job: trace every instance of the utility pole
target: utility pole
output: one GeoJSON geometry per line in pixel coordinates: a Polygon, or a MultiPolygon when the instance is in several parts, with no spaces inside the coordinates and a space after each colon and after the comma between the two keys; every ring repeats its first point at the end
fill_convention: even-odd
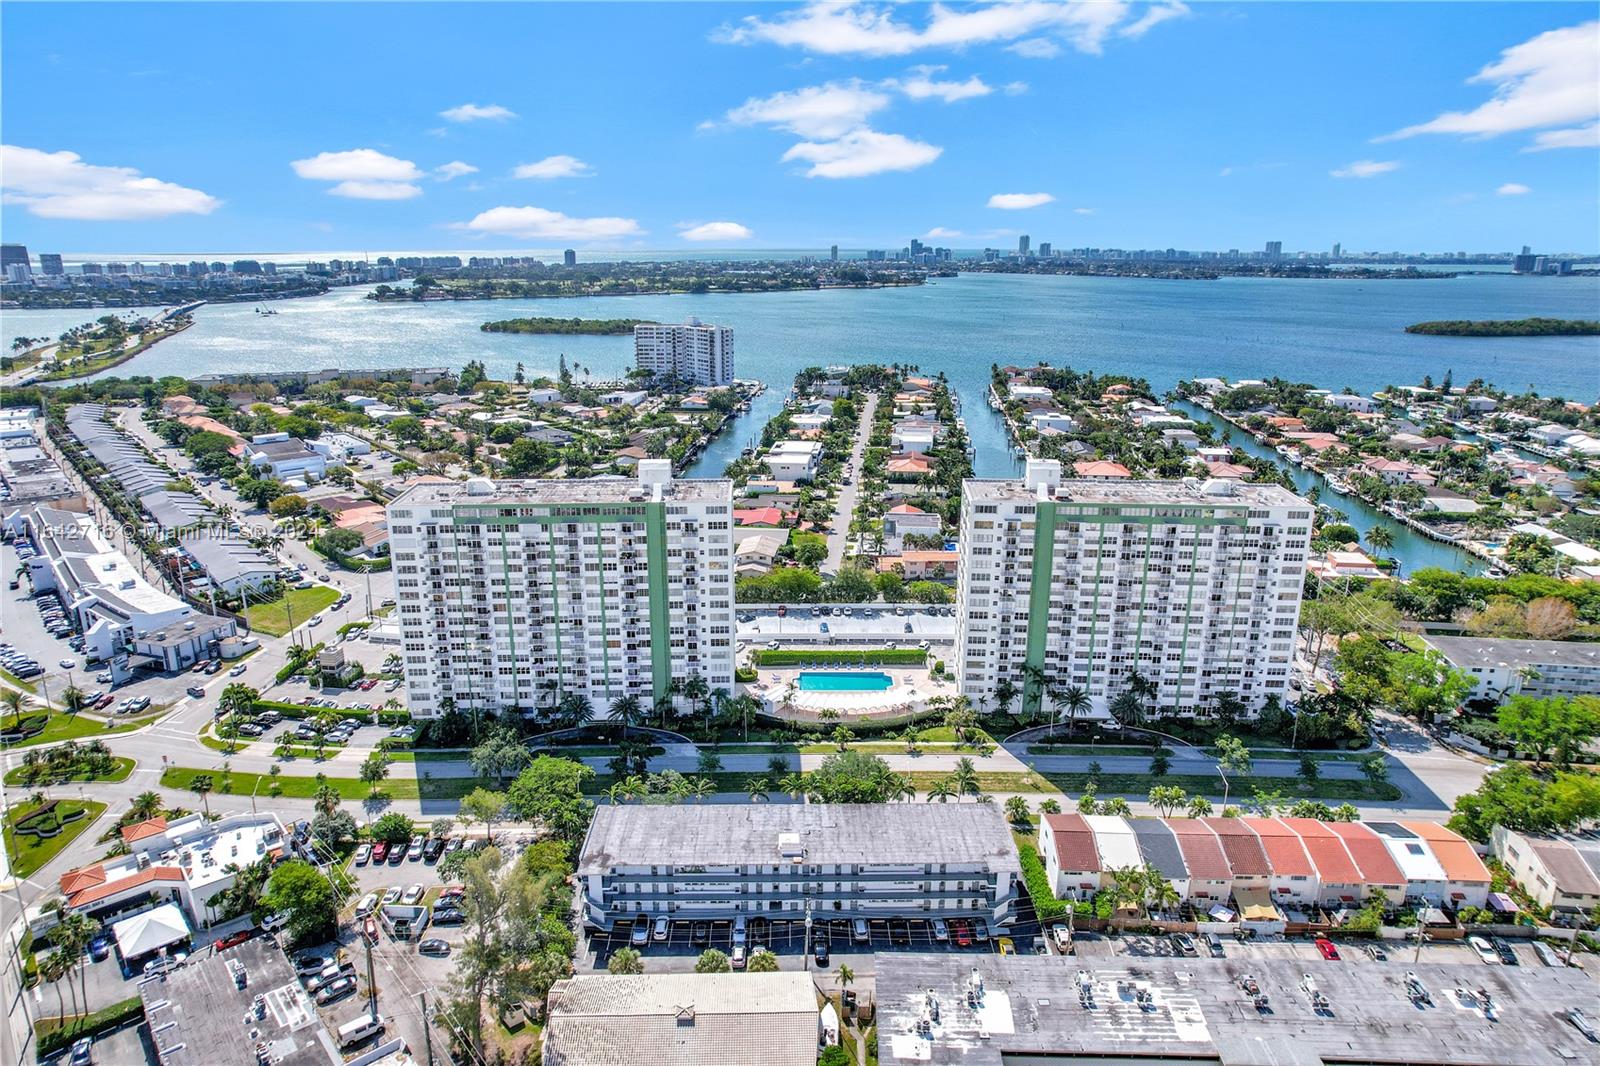
{"type": "Polygon", "coordinates": [[[378,1018],[377,1005],[377,993],[373,968],[372,947],[372,942],[363,928],[361,937],[365,952],[369,994],[369,1016],[374,1019],[378,1018]]]}
{"type": "Polygon", "coordinates": [[[435,1062],[432,1044],[432,1032],[431,1021],[428,1015],[425,989],[419,992],[422,1013],[423,1030],[427,1054],[428,1066],[435,1066],[435,1062]]]}

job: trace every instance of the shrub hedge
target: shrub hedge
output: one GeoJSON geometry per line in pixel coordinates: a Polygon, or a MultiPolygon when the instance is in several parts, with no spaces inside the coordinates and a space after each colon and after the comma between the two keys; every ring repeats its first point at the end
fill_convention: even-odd
{"type": "Polygon", "coordinates": [[[45,1017],[36,1022],[37,1055],[41,1059],[67,1048],[80,1037],[91,1036],[116,1028],[143,1015],[143,1005],[140,997],[134,996],[90,1014],[68,1018],[63,1026],[57,1027],[55,1018],[45,1017]]]}
{"type": "Polygon", "coordinates": [[[1048,875],[1034,845],[1022,842],[1018,848],[1025,881],[1038,920],[1042,923],[1065,916],[1068,908],[1067,903],[1055,897],[1050,885],[1048,875]]]}
{"type": "Polygon", "coordinates": [[[916,666],[924,664],[928,653],[921,649],[864,649],[859,651],[838,649],[816,650],[786,649],[758,649],[755,653],[756,665],[774,667],[817,664],[824,665],[883,665],[916,666]]]}

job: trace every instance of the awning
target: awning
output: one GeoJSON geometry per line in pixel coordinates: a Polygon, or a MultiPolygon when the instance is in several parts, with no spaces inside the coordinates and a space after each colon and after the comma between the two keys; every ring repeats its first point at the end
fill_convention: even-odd
{"type": "Polygon", "coordinates": [[[1215,904],[1208,910],[1208,915],[1216,921],[1225,923],[1232,922],[1235,917],[1234,912],[1221,904],[1215,904]]]}
{"type": "Polygon", "coordinates": [[[113,923],[112,931],[117,943],[119,952],[125,960],[130,960],[190,938],[192,934],[182,910],[176,904],[168,903],[113,923]]]}
{"type": "Polygon", "coordinates": [[[1275,921],[1282,920],[1282,916],[1272,901],[1269,893],[1261,885],[1234,889],[1234,901],[1238,907],[1244,921],[1275,921]]]}
{"type": "Polygon", "coordinates": [[[1508,894],[1501,892],[1493,892],[1488,895],[1490,909],[1504,913],[1515,913],[1520,909],[1508,894]]]}

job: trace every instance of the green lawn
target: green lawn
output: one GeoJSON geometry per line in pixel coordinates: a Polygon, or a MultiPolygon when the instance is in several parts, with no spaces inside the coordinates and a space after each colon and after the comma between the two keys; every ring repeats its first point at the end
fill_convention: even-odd
{"type": "MultiPolygon", "coordinates": [[[[1403,795],[1397,787],[1389,783],[1374,784],[1364,779],[1354,780],[1323,778],[1309,785],[1298,777],[1252,777],[1234,777],[1229,797],[1230,804],[1241,805],[1248,801],[1257,789],[1280,792],[1288,802],[1304,799],[1316,799],[1340,802],[1348,800],[1395,800],[1403,795]]],[[[1166,775],[1158,778],[1147,774],[1123,774],[1101,773],[1097,780],[1097,794],[1103,797],[1126,796],[1138,799],[1147,795],[1151,787],[1159,784],[1180,787],[1192,796],[1199,795],[1220,799],[1223,789],[1222,780],[1214,775],[1166,775]]],[[[988,793],[1058,793],[1081,794],[1088,785],[1090,775],[1083,773],[1046,773],[988,772],[979,774],[979,788],[988,793]]],[[[925,793],[932,783],[950,775],[937,771],[913,771],[910,776],[919,793],[925,793]]]]}
{"type": "Polygon", "coordinates": [[[93,823],[106,810],[106,804],[91,800],[80,801],[61,800],[59,805],[64,811],[83,810],[87,815],[64,826],[58,835],[47,839],[17,834],[14,827],[17,818],[24,816],[37,806],[30,803],[19,804],[6,815],[4,823],[4,841],[10,861],[12,877],[28,877],[45,865],[93,823]]]}
{"type": "Polygon", "coordinates": [[[125,721],[118,721],[109,729],[104,722],[87,716],[52,712],[49,722],[40,733],[31,738],[9,745],[10,749],[53,743],[70,739],[83,739],[130,731],[146,724],[157,715],[150,713],[125,721]]]}
{"type": "MultiPolygon", "coordinates": [[[[279,795],[289,798],[312,798],[321,783],[315,776],[281,774],[275,780],[271,775],[232,770],[225,779],[220,770],[173,767],[163,773],[160,784],[167,788],[186,790],[198,775],[212,776],[214,792],[241,795],[269,796],[274,779],[280,790],[279,795]]],[[[458,799],[480,785],[476,777],[423,779],[390,778],[379,784],[378,792],[392,800],[441,799],[458,799]]],[[[358,801],[368,799],[372,789],[358,778],[326,777],[324,781],[336,789],[344,799],[358,801]]]]}
{"type": "Polygon", "coordinates": [[[37,688],[34,683],[24,680],[4,669],[0,669],[0,677],[13,686],[31,694],[37,692],[37,688]]]}
{"type": "MultiPolygon", "coordinates": [[[[89,776],[80,765],[71,775],[66,777],[55,777],[46,772],[41,774],[39,784],[100,781],[107,782],[119,782],[125,780],[130,774],[134,766],[134,760],[124,757],[114,757],[112,770],[107,774],[100,776],[89,776]]],[[[19,765],[4,774],[4,782],[7,786],[18,787],[27,787],[26,768],[19,765]]]]}
{"type": "Polygon", "coordinates": [[[281,636],[289,632],[291,613],[296,626],[304,624],[315,614],[333,603],[338,597],[338,590],[325,586],[315,586],[309,589],[287,589],[278,599],[263,603],[253,603],[243,612],[252,629],[274,636],[281,636]]]}

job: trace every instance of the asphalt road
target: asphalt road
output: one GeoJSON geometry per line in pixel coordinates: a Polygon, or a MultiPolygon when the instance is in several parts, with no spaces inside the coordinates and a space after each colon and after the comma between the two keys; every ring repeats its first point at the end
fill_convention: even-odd
{"type": "Polygon", "coordinates": [[[841,486],[828,539],[828,554],[821,570],[826,574],[838,574],[842,568],[850,537],[849,529],[858,497],[862,461],[866,444],[872,428],[879,395],[873,392],[868,397],[857,428],[856,439],[845,471],[850,482],[841,486]]]}

